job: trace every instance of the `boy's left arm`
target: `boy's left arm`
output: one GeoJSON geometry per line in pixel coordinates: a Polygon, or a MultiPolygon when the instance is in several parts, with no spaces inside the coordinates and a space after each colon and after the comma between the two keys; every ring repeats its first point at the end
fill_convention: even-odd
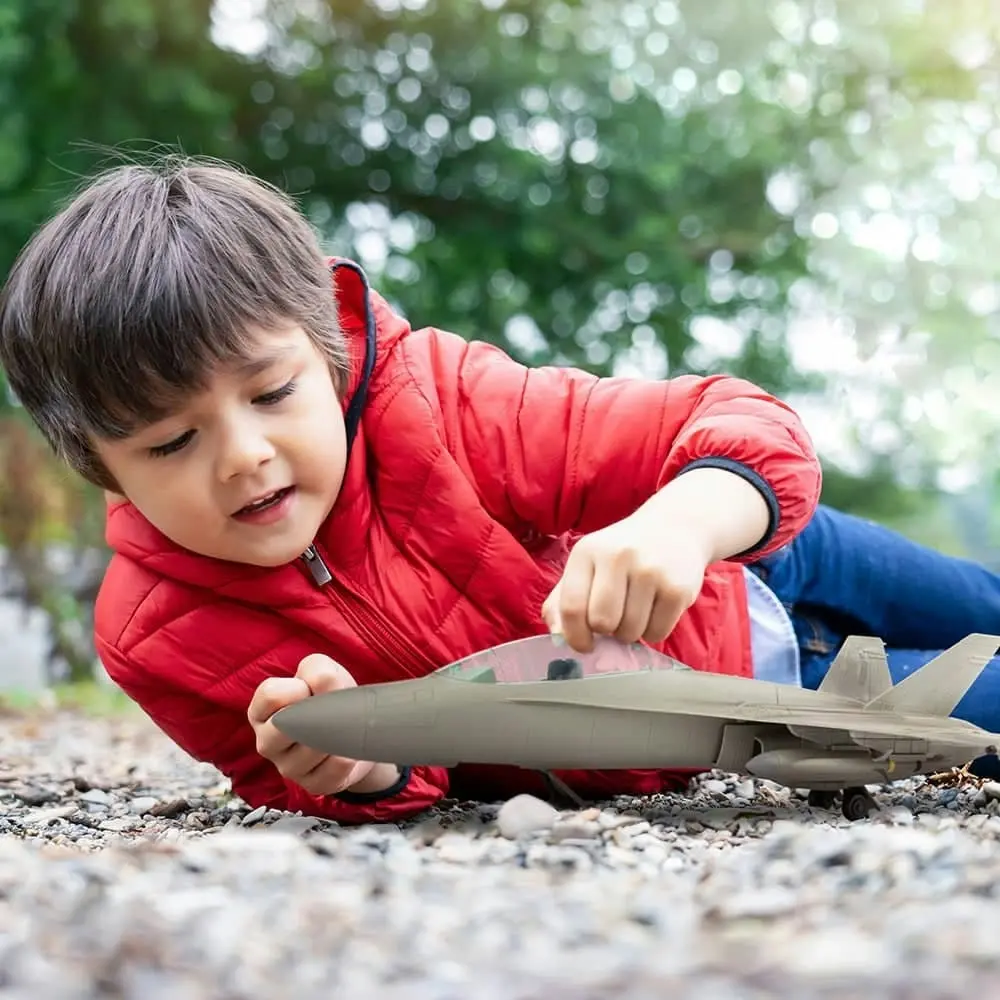
{"type": "Polygon", "coordinates": [[[595,634],[609,634],[626,641],[662,642],[700,593],[707,565],[718,560],[759,558],[787,542],[803,528],[819,502],[820,466],[805,430],[791,409],[751,383],[729,377],[683,377],[668,381],[600,379],[578,370],[554,368],[528,369],[487,344],[469,343],[438,331],[424,332],[435,377],[418,381],[435,384],[440,408],[434,418],[444,425],[449,451],[463,464],[484,505],[514,530],[529,528],[552,536],[574,531],[585,535],[573,548],[561,577],[541,609],[547,624],[577,650],[590,650],[595,634]]]}
{"type": "Polygon", "coordinates": [[[503,523],[527,525],[544,534],[592,533],[631,515],[668,484],[676,484],[679,502],[663,503],[664,515],[720,516],[732,502],[734,516],[712,556],[747,561],[765,556],[788,542],[804,528],[818,504],[822,473],[813,445],[797,414],[788,406],[748,381],[726,376],[682,376],[669,380],[601,379],[573,368],[525,368],[496,348],[435,330],[425,330],[411,336],[427,338],[419,353],[433,366],[438,399],[433,401],[444,424],[448,447],[475,483],[484,503],[503,523]],[[704,469],[718,471],[683,482],[685,474],[704,469]],[[742,484],[750,485],[764,507],[748,499],[742,484]],[[763,531],[755,535],[760,512],[764,511],[763,531]],[[726,472],[742,482],[726,487],[726,472]]]}

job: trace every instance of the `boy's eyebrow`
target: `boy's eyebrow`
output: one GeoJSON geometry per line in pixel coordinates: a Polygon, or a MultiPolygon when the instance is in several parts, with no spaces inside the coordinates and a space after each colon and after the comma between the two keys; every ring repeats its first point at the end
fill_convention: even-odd
{"type": "Polygon", "coordinates": [[[247,377],[252,377],[266,371],[274,365],[290,358],[295,352],[295,347],[288,345],[272,348],[257,356],[241,360],[234,368],[235,374],[247,377]]]}

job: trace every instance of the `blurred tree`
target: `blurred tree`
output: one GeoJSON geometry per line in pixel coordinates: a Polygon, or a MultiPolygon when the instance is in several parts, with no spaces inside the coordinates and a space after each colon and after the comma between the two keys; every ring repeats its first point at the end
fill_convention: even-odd
{"type": "MultiPolygon", "coordinates": [[[[931,5],[905,0],[852,4],[830,0],[713,0],[284,0],[3,0],[0,9],[0,275],[39,222],[118,145],[135,154],[159,145],[234,160],[295,193],[333,250],[356,257],[411,320],[498,342],[529,363],[571,362],[601,373],[735,372],[793,399],[833,384],[832,406],[852,419],[858,453],[871,459],[859,473],[831,469],[826,497],[842,507],[889,517],[889,506],[914,529],[943,538],[933,468],[1000,440],[988,401],[1000,399],[995,318],[1000,286],[991,250],[1000,177],[989,153],[999,151],[997,46],[999,17],[986,0],[931,5]],[[867,386],[839,368],[836,333],[868,371],[867,386]],[[926,379],[920,351],[930,351],[959,374],[926,379]],[[960,445],[943,411],[979,421],[960,445]]],[[[0,533],[8,540],[52,535],[3,522],[8,511],[70,509],[0,499],[0,533]]]]}
{"type": "Polygon", "coordinates": [[[778,175],[785,211],[796,220],[796,231],[809,238],[810,308],[826,318],[815,336],[837,337],[849,347],[827,352],[826,372],[837,375],[835,364],[851,373],[838,381],[859,388],[831,399],[831,417],[852,417],[860,453],[889,462],[898,480],[919,489],[930,466],[931,482],[950,491],[982,492],[1000,447],[1000,93],[1000,8],[991,0],[930,3],[919,0],[878,0],[872,3],[778,1],[760,5],[777,30],[776,54],[796,79],[804,103],[837,121],[838,129],[809,141],[800,160],[778,175]]]}
{"type": "Polygon", "coordinates": [[[210,0],[189,0],[169,6],[147,0],[97,0],[83,4],[68,0],[5,0],[0,6],[0,273],[4,273],[31,232],[111,147],[140,139],[144,145],[179,144],[192,151],[239,156],[242,149],[230,123],[248,91],[248,68],[215,47],[208,36],[210,0]]]}
{"type": "Polygon", "coordinates": [[[716,62],[719,47],[687,28],[675,4],[585,5],[519,0],[505,2],[312,4],[277,0],[260,5],[260,33],[251,37],[233,30],[230,44],[244,49],[259,73],[237,123],[240,135],[259,137],[252,167],[304,192],[313,219],[342,251],[360,258],[416,324],[432,323],[499,343],[528,362],[576,363],[595,371],[735,371],[780,392],[816,384],[797,377],[786,354],[784,332],[788,289],[805,271],[806,243],[767,199],[768,180],[827,125],[749,91],[740,72],[728,64],[709,65],[701,82],[686,63],[716,62]],[[682,52],[684,65],[664,78],[662,56],[673,45],[682,52]]]}
{"type": "MultiPolygon", "coordinates": [[[[249,87],[248,68],[213,45],[208,33],[211,4],[206,0],[186,0],[176,5],[120,0],[79,3],[69,0],[4,0],[0,5],[0,274],[5,273],[24,241],[108,150],[96,150],[141,138],[143,146],[179,143],[192,151],[240,157],[241,145],[230,124],[249,87]]],[[[77,679],[90,675],[94,654],[87,624],[101,562],[85,558],[103,541],[102,496],[57,468],[37,436],[25,437],[23,423],[4,415],[0,429],[0,537],[11,557],[3,572],[4,588],[46,611],[50,622],[54,672],[77,679]],[[77,556],[70,567],[53,565],[53,543],[67,545],[77,556]]],[[[18,417],[5,393],[0,393],[0,414],[18,417]]]]}

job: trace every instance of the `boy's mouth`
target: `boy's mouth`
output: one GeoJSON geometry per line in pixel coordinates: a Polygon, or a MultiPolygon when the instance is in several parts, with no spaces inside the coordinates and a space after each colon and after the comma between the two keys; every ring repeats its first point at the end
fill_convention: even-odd
{"type": "Polygon", "coordinates": [[[289,486],[274,491],[244,506],[235,512],[232,516],[241,517],[260,513],[281,503],[292,491],[295,487],[289,486]]]}

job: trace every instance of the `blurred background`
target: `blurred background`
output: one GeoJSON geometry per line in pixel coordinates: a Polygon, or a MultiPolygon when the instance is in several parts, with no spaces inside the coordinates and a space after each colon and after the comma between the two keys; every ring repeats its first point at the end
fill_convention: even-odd
{"type": "MultiPolygon", "coordinates": [[[[597,372],[655,377],[725,371],[750,377],[797,405],[820,450],[826,471],[824,502],[884,522],[925,543],[1000,568],[997,474],[1000,439],[1000,7],[991,0],[711,0],[16,0],[0,0],[0,278],[33,231],[86,176],[116,157],[164,147],[233,160],[298,196],[331,252],[353,257],[408,319],[499,343],[527,363],[576,364],[597,372]]],[[[101,497],[56,466],[11,399],[0,392],[0,641],[0,688],[19,689],[93,676],[89,613],[105,559],[101,497]]]]}

